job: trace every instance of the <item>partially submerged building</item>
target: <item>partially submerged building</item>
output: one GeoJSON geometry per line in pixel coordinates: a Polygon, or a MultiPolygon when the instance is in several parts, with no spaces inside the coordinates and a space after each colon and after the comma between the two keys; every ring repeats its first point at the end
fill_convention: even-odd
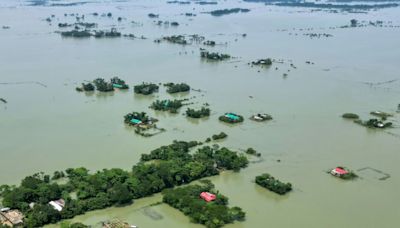
{"type": "Polygon", "coordinates": [[[12,210],[8,208],[2,208],[0,212],[0,224],[3,225],[11,227],[22,227],[23,225],[23,221],[24,215],[18,210],[12,210]]]}
{"type": "Polygon", "coordinates": [[[349,173],[348,171],[341,167],[337,167],[334,169],[330,171],[332,172],[330,172],[332,175],[340,177],[349,173]]]}

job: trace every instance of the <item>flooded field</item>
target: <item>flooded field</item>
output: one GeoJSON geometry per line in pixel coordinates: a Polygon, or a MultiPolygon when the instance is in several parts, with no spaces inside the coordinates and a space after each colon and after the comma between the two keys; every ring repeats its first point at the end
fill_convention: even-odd
{"type": "MultiPolygon", "coordinates": [[[[400,178],[399,164],[400,138],[398,106],[400,102],[400,73],[398,61],[400,57],[400,7],[388,8],[360,14],[341,12],[336,13],[293,7],[283,7],[238,1],[218,1],[218,5],[172,4],[160,0],[102,1],[89,1],[84,4],[78,4],[50,5],[60,1],[46,1],[42,4],[32,5],[25,1],[2,0],[0,4],[0,95],[6,102],[0,102],[0,184],[19,184],[24,177],[42,171],[49,174],[72,167],[85,167],[93,171],[109,168],[129,169],[140,160],[140,155],[176,140],[202,140],[222,131],[229,135],[220,145],[239,151],[252,147],[261,153],[261,158],[239,172],[224,172],[220,175],[209,178],[220,192],[229,197],[230,204],[242,207],[247,219],[224,227],[372,227],[398,227],[400,178]],[[124,34],[134,34],[137,38],[63,38],[58,31],[68,31],[73,28],[59,28],[58,23],[74,23],[77,15],[85,15],[84,22],[97,23],[99,29],[115,29],[124,34]],[[158,112],[148,108],[155,99],[192,98],[190,107],[200,108],[204,102],[210,104],[211,114],[207,119],[192,120],[183,115],[187,107],[182,107],[178,114],[158,112]],[[163,133],[147,138],[135,134],[134,129],[124,124],[123,115],[133,111],[144,111],[159,120],[158,126],[167,129],[163,133]],[[124,79],[132,87],[128,91],[116,90],[110,93],[81,93],[74,90],[80,83],[100,77],[108,79],[115,76],[124,79]],[[149,96],[133,94],[132,86],[143,82],[163,83],[172,82],[185,82],[194,89],[187,94],[169,95],[161,85],[159,92],[149,96]],[[342,118],[342,114],[347,112],[358,113],[363,121],[372,118],[369,113],[377,110],[391,113],[392,129],[369,129],[342,118]],[[280,196],[254,184],[254,177],[266,172],[293,184],[294,190],[285,196],[280,196]],[[216,46],[210,47],[196,42],[184,45],[153,41],[165,36],[198,34],[216,42],[216,46]],[[344,181],[329,175],[325,171],[342,164],[355,171],[361,177],[353,181],[344,181]],[[209,62],[200,58],[200,48],[231,55],[231,59],[219,62],[209,62]],[[234,126],[221,123],[217,118],[227,112],[235,112],[245,117],[244,122],[234,126]],[[251,10],[217,17],[204,12],[237,7],[251,10]],[[248,63],[262,58],[271,58],[275,60],[269,68],[251,67],[248,63]],[[270,113],[274,120],[259,123],[248,119],[254,113],[270,113]],[[157,25],[159,21],[179,22],[179,26],[157,25]],[[363,22],[364,26],[350,27],[351,19],[363,22]],[[305,33],[328,34],[332,36],[315,38],[305,33]],[[383,26],[372,26],[370,22],[383,21],[383,26]],[[150,13],[159,14],[158,18],[149,18],[150,13]],[[389,174],[389,178],[381,180],[383,174],[389,174]],[[110,12],[112,16],[101,16],[110,12]],[[190,12],[197,16],[186,16],[190,12]]],[[[137,200],[129,206],[97,210],[75,217],[73,221],[95,226],[108,219],[117,218],[142,227],[200,227],[179,211],[165,204],[149,206],[162,200],[161,193],[137,200]]]]}

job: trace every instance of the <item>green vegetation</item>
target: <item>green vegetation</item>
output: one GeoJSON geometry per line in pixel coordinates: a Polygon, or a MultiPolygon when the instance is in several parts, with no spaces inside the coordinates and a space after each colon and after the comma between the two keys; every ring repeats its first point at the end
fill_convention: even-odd
{"type": "Polygon", "coordinates": [[[76,87],[76,90],[79,92],[83,92],[83,91],[87,92],[96,90],[95,89],[95,86],[91,83],[82,83],[82,86],[80,87],[76,87]]]}
{"type": "Polygon", "coordinates": [[[112,79],[111,77],[111,82],[113,85],[113,87],[120,89],[128,89],[129,87],[125,82],[125,81],[117,77],[113,77],[112,79]]]}
{"type": "Polygon", "coordinates": [[[109,83],[107,82],[102,78],[98,78],[93,81],[93,82],[96,87],[98,91],[103,92],[109,92],[114,90],[114,88],[112,84],[113,83],[109,83]]]}
{"type": "Polygon", "coordinates": [[[209,228],[215,228],[224,226],[226,224],[232,223],[235,221],[242,221],[245,217],[245,212],[243,212],[241,208],[237,207],[228,208],[228,198],[214,190],[214,185],[210,182],[203,182],[203,185],[192,185],[163,191],[163,202],[179,210],[189,217],[193,223],[203,224],[209,228]],[[212,202],[207,202],[199,197],[202,192],[210,192],[216,194],[216,200],[212,202]]]}
{"type": "Polygon", "coordinates": [[[157,100],[152,103],[150,107],[151,108],[158,111],[168,111],[171,113],[177,113],[179,108],[181,108],[184,104],[181,102],[185,100],[178,100],[174,99],[176,100],[157,100]]]}
{"type": "Polygon", "coordinates": [[[268,66],[272,65],[273,62],[272,61],[270,58],[265,58],[267,59],[261,59],[251,62],[252,65],[261,66],[268,66]]]}
{"type": "Polygon", "coordinates": [[[354,179],[358,177],[352,170],[347,169],[347,168],[342,166],[338,166],[337,168],[347,171],[347,173],[345,174],[339,175],[334,172],[335,169],[333,169],[330,173],[334,176],[338,177],[345,180],[350,180],[354,179]]]}
{"type": "Polygon", "coordinates": [[[128,114],[124,116],[124,122],[130,125],[134,126],[138,124],[132,121],[134,119],[140,121],[140,124],[151,124],[158,120],[151,118],[144,112],[131,112],[133,113],[128,113],[128,114]]]}
{"type": "Polygon", "coordinates": [[[226,54],[214,53],[209,52],[204,49],[200,49],[201,58],[205,59],[210,60],[220,61],[225,60],[230,58],[230,55],[226,54]]]}
{"type": "Polygon", "coordinates": [[[232,113],[227,113],[219,117],[219,119],[220,121],[233,124],[234,123],[239,123],[244,121],[244,120],[243,116],[232,113]]]}
{"type": "Polygon", "coordinates": [[[389,117],[392,117],[393,115],[389,113],[378,111],[374,111],[370,112],[371,115],[379,117],[383,119],[384,120],[385,120],[389,117]]]}
{"type": "Polygon", "coordinates": [[[392,122],[385,122],[381,120],[375,119],[369,119],[368,121],[356,120],[354,122],[363,126],[370,128],[378,128],[382,129],[392,127],[392,122]]]}
{"type": "Polygon", "coordinates": [[[343,118],[348,119],[359,119],[359,116],[357,114],[351,113],[344,113],[342,116],[343,118]]]}
{"type": "Polygon", "coordinates": [[[204,42],[203,41],[203,45],[211,46],[215,46],[216,44],[216,42],[214,41],[208,40],[204,42]]]}
{"type": "Polygon", "coordinates": [[[134,92],[138,94],[149,95],[153,93],[158,91],[159,87],[159,86],[153,83],[144,83],[143,81],[143,83],[139,85],[135,85],[134,88],[134,92]]]}
{"type": "Polygon", "coordinates": [[[172,83],[167,83],[163,85],[166,87],[167,87],[167,92],[171,94],[176,93],[182,92],[186,92],[190,91],[190,86],[188,84],[184,83],[176,83],[178,84],[172,83]]]}
{"type": "Polygon", "coordinates": [[[134,166],[131,171],[125,171],[121,169],[103,169],[92,174],[85,168],[70,168],[65,171],[67,179],[67,183],[59,184],[51,181],[50,176],[40,173],[24,178],[19,186],[9,186],[5,185],[0,187],[0,192],[3,199],[3,206],[21,210],[25,214],[25,227],[41,227],[46,224],[55,223],[63,219],[69,219],[89,211],[114,206],[129,204],[135,199],[151,195],[172,187],[190,182],[205,177],[219,174],[222,169],[238,171],[248,165],[247,158],[225,148],[212,148],[205,146],[199,149],[194,153],[189,153],[190,149],[201,144],[197,142],[175,142],[168,146],[163,146],[154,150],[149,155],[142,155],[142,161],[149,161],[157,158],[157,162],[141,162],[134,166]],[[61,212],[56,211],[47,202],[61,198],[65,200],[65,206],[61,212]],[[35,204],[33,208],[28,207],[31,202],[35,204]],[[76,199],[71,197],[71,193],[76,195],[76,199]]]}
{"type": "Polygon", "coordinates": [[[255,178],[255,182],[259,185],[265,188],[278,194],[283,195],[292,190],[292,185],[289,183],[284,183],[275,178],[269,174],[265,173],[255,178]]]}
{"type": "Polygon", "coordinates": [[[244,152],[247,154],[259,157],[261,156],[261,153],[258,153],[255,149],[251,148],[249,148],[244,152]]]}
{"type": "Polygon", "coordinates": [[[240,13],[245,13],[250,11],[250,9],[234,8],[230,9],[214,10],[209,13],[213,16],[220,16],[236,13],[242,12],[240,13]]]}
{"type": "Polygon", "coordinates": [[[153,18],[157,18],[160,16],[158,14],[150,13],[149,12],[148,17],[153,18]]]}
{"type": "Polygon", "coordinates": [[[228,135],[226,133],[222,132],[218,134],[214,134],[212,137],[213,140],[218,140],[225,139],[228,135]]]}
{"type": "Polygon", "coordinates": [[[86,30],[77,30],[76,29],[69,31],[65,31],[61,32],[61,36],[66,37],[80,38],[84,38],[91,37],[92,35],[92,33],[90,31],[86,30]]]}
{"type": "Polygon", "coordinates": [[[172,36],[167,36],[162,38],[162,39],[171,43],[184,45],[188,44],[187,39],[186,41],[185,36],[181,35],[174,35],[172,36]]]}
{"type": "Polygon", "coordinates": [[[73,223],[67,222],[63,222],[60,224],[60,228],[89,228],[90,226],[85,225],[81,223],[73,223]]]}
{"type": "Polygon", "coordinates": [[[197,110],[189,108],[186,111],[186,116],[193,118],[201,118],[210,116],[210,114],[211,110],[208,108],[203,107],[199,110],[197,110]]]}

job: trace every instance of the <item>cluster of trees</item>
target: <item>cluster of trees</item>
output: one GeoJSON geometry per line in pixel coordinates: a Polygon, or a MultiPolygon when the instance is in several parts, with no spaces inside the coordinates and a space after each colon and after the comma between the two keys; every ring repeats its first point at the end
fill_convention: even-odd
{"type": "Polygon", "coordinates": [[[241,221],[245,219],[245,214],[240,207],[228,207],[228,198],[225,196],[215,191],[212,183],[208,181],[203,181],[202,185],[192,185],[163,191],[163,202],[164,202],[184,213],[185,215],[189,216],[192,222],[202,224],[209,228],[223,227],[226,224],[232,223],[235,221],[241,221]],[[207,202],[200,198],[199,196],[201,192],[210,192],[215,193],[216,197],[215,201],[211,202],[207,202]]]}
{"type": "Polygon", "coordinates": [[[91,83],[82,83],[82,86],[81,87],[77,87],[76,90],[79,92],[84,92],[82,91],[88,92],[93,91],[95,90],[95,86],[91,83]]]}
{"type": "Polygon", "coordinates": [[[128,89],[129,87],[124,80],[121,79],[117,77],[113,77],[112,79],[111,77],[111,82],[114,86],[115,87],[119,88],[120,89],[128,89]]]}
{"type": "Polygon", "coordinates": [[[261,156],[261,153],[258,153],[255,149],[251,148],[249,148],[244,152],[247,154],[259,157],[261,156]]]}
{"type": "Polygon", "coordinates": [[[184,105],[183,102],[185,100],[180,100],[174,99],[176,100],[157,100],[152,103],[150,107],[151,108],[155,110],[162,111],[168,111],[172,113],[177,113],[179,108],[180,108],[184,105]]]}
{"type": "Polygon", "coordinates": [[[128,124],[134,124],[130,122],[133,119],[140,120],[142,123],[146,124],[150,122],[151,120],[152,122],[156,119],[151,118],[144,112],[131,112],[133,113],[128,113],[128,114],[124,116],[124,122],[128,124]]]}
{"type": "Polygon", "coordinates": [[[354,121],[354,122],[362,125],[369,128],[379,128],[383,129],[384,128],[388,128],[392,126],[394,124],[391,122],[385,122],[382,120],[377,119],[373,118],[366,121],[363,121],[358,119],[354,121]]]}
{"type": "Polygon", "coordinates": [[[231,8],[233,9],[229,9],[215,10],[214,10],[209,13],[213,16],[221,16],[230,14],[234,13],[238,13],[240,12],[245,13],[250,11],[250,9],[240,8],[231,8]]]}
{"type": "Polygon", "coordinates": [[[149,154],[143,154],[141,158],[143,162],[152,160],[173,161],[184,165],[186,168],[185,174],[187,170],[192,176],[196,173],[198,174],[193,176],[209,176],[218,174],[220,170],[231,170],[238,171],[248,165],[248,160],[244,155],[240,155],[236,152],[228,149],[224,147],[220,148],[216,144],[214,147],[206,146],[197,149],[197,151],[193,153],[189,153],[191,148],[202,144],[196,141],[188,142],[174,141],[174,143],[170,145],[161,147],[153,151],[149,154]],[[192,170],[193,167],[196,170],[192,170]]]}
{"type": "Polygon", "coordinates": [[[272,61],[270,58],[265,58],[267,59],[261,59],[251,62],[252,66],[253,65],[269,66],[272,65],[273,62],[272,61]]]}
{"type": "Polygon", "coordinates": [[[201,49],[200,56],[201,54],[201,58],[211,60],[221,60],[219,61],[225,60],[230,58],[230,55],[226,54],[215,53],[209,52],[203,49],[201,49]]]}
{"type": "Polygon", "coordinates": [[[162,38],[162,39],[171,43],[184,45],[188,44],[187,39],[186,41],[185,36],[181,35],[173,35],[171,36],[166,36],[162,38]]]}
{"type": "Polygon", "coordinates": [[[167,87],[167,92],[171,94],[176,93],[182,92],[186,92],[190,91],[190,86],[188,84],[184,83],[176,83],[178,84],[172,83],[167,83],[163,85],[167,87]]]}
{"type": "Polygon", "coordinates": [[[189,108],[186,110],[186,114],[188,117],[195,118],[201,118],[210,116],[210,114],[211,110],[208,108],[203,107],[199,110],[197,110],[189,108]]]}
{"type": "Polygon", "coordinates": [[[259,185],[265,188],[278,194],[283,195],[292,190],[292,185],[289,183],[284,183],[275,178],[269,174],[266,173],[255,177],[255,182],[259,185]]]}
{"type": "Polygon", "coordinates": [[[175,142],[168,146],[164,146],[154,150],[149,155],[142,155],[142,161],[133,167],[131,171],[125,171],[121,169],[104,169],[92,174],[85,168],[70,168],[66,170],[65,174],[57,173],[52,178],[48,175],[41,173],[24,178],[19,186],[9,186],[5,185],[0,187],[0,193],[3,200],[3,206],[21,210],[25,216],[25,227],[40,227],[49,223],[55,223],[63,219],[68,219],[92,210],[101,209],[112,206],[129,204],[135,199],[151,195],[159,192],[166,188],[169,188],[196,180],[205,177],[219,174],[221,169],[238,170],[247,166],[248,162],[247,158],[225,148],[217,148],[203,147],[193,154],[189,153],[189,149],[201,144],[197,142],[175,142]],[[52,200],[57,200],[61,198],[65,200],[65,206],[61,212],[57,211],[48,203],[52,200]],[[58,183],[52,180],[61,178],[63,175],[67,178],[66,183],[58,183]],[[143,161],[148,161],[158,159],[157,163],[148,163],[143,161]]]}
{"type": "Polygon", "coordinates": [[[359,119],[359,116],[357,114],[353,113],[344,113],[342,116],[343,118],[348,119],[359,119]]]}
{"type": "Polygon", "coordinates": [[[103,92],[109,92],[114,90],[114,88],[112,84],[112,83],[107,82],[102,78],[98,78],[93,81],[93,82],[96,87],[98,91],[103,92]]]}
{"type": "Polygon", "coordinates": [[[142,83],[142,84],[134,86],[134,92],[138,94],[149,95],[153,93],[158,91],[159,87],[159,86],[153,83],[142,83]]]}
{"type": "Polygon", "coordinates": [[[85,30],[74,29],[70,31],[64,31],[59,34],[64,37],[83,38],[87,37],[87,38],[92,36],[96,38],[105,38],[103,37],[110,38],[120,37],[122,36],[121,32],[119,32],[115,29],[117,28],[113,28],[109,31],[104,31],[100,30],[100,31],[93,30],[93,31],[85,29],[85,30]]]}
{"type": "Polygon", "coordinates": [[[208,40],[204,42],[203,41],[203,45],[211,46],[215,46],[216,44],[216,42],[214,41],[208,40]]]}
{"type": "Polygon", "coordinates": [[[228,135],[226,133],[222,132],[218,134],[214,134],[212,137],[213,140],[218,140],[226,138],[228,135]]]}

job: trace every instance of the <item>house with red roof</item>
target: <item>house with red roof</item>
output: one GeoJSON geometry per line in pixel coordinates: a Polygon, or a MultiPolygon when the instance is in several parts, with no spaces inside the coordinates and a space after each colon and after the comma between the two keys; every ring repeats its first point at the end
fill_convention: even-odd
{"type": "Polygon", "coordinates": [[[332,175],[340,177],[349,173],[348,171],[341,167],[336,167],[335,169],[331,170],[331,173],[332,175]]]}
{"type": "Polygon", "coordinates": [[[206,202],[210,202],[216,199],[216,195],[208,192],[201,192],[200,197],[206,201],[206,202]]]}

